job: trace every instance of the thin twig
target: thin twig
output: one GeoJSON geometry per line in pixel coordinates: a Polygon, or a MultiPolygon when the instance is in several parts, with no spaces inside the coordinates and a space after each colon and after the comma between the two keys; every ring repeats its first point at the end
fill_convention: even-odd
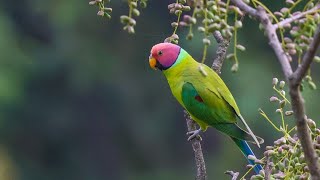
{"type": "Polygon", "coordinates": [[[262,24],[263,24],[265,31],[267,34],[269,40],[269,44],[273,49],[281,65],[283,73],[285,74],[286,79],[292,74],[292,70],[288,56],[285,53],[280,42],[276,33],[276,30],[272,24],[266,12],[262,7],[258,7],[257,10],[257,16],[262,24]]]}
{"type": "MultiPolygon", "coordinates": [[[[206,168],[201,146],[201,139],[196,137],[191,140],[192,146],[194,152],[195,158],[196,167],[197,169],[196,180],[206,180],[207,178],[206,168]]],[[[191,118],[187,111],[184,111],[185,118],[187,122],[187,127],[189,132],[192,131],[196,130],[196,122],[193,120],[191,118]]]]}
{"type": "Polygon", "coordinates": [[[230,43],[230,39],[224,39],[219,31],[214,31],[213,35],[215,38],[218,44],[218,46],[216,52],[216,56],[213,61],[212,67],[211,68],[216,72],[219,74],[221,74],[221,68],[224,60],[225,60],[227,52],[227,48],[228,48],[230,43]]]}
{"type": "Polygon", "coordinates": [[[239,172],[227,171],[226,170],[225,174],[229,175],[233,178],[230,180],[237,180],[238,176],[239,176],[239,172]]]}
{"type": "Polygon", "coordinates": [[[269,44],[273,49],[276,55],[281,66],[286,79],[289,83],[289,91],[291,99],[292,104],[292,109],[295,116],[298,136],[300,140],[304,153],[305,157],[310,173],[312,180],[320,180],[320,171],[317,157],[314,149],[306,120],[304,105],[304,101],[301,95],[299,88],[302,79],[306,73],[309,68],[313,58],[314,58],[315,52],[320,42],[320,32],[319,27],[314,37],[314,39],[304,57],[301,66],[293,73],[288,57],[285,53],[283,49],[276,33],[276,28],[270,21],[266,12],[262,7],[258,7],[257,10],[244,3],[242,0],[231,0],[235,5],[253,17],[257,18],[262,24],[264,28],[269,40],[269,44]]]}
{"type": "Polygon", "coordinates": [[[254,17],[257,17],[258,16],[257,11],[257,10],[248,5],[241,0],[231,0],[232,3],[235,4],[235,5],[246,13],[254,17]]]}
{"type": "Polygon", "coordinates": [[[311,9],[308,10],[300,13],[296,15],[294,15],[291,17],[285,19],[276,24],[273,25],[275,29],[279,28],[279,29],[284,27],[284,25],[285,25],[301,18],[305,17],[306,15],[316,13],[320,8],[320,4],[317,5],[311,9]]]}

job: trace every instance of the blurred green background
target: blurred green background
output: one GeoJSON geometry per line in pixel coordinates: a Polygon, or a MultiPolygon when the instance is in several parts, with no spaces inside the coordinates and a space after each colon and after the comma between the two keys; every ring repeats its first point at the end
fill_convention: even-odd
{"type": "MultiPolygon", "coordinates": [[[[165,79],[161,73],[150,69],[148,63],[149,52],[152,45],[161,42],[173,32],[169,24],[176,18],[168,14],[167,5],[172,1],[149,1],[148,8],[143,10],[141,16],[137,18],[136,35],[129,35],[123,30],[118,17],[128,12],[127,3],[123,1],[112,1],[113,12],[111,21],[96,16],[96,7],[89,6],[87,1],[71,0],[67,1],[57,0],[53,1],[25,0],[16,1],[2,0],[0,6],[0,103],[0,180],[56,180],[60,179],[77,180],[133,180],[194,179],[195,170],[193,152],[190,144],[186,139],[186,125],[181,108],[172,96],[165,79]]],[[[247,47],[247,52],[239,52],[240,64],[240,72],[231,74],[232,61],[226,61],[222,70],[222,77],[232,92],[245,118],[255,133],[265,139],[265,144],[261,149],[254,148],[257,156],[261,157],[265,145],[270,144],[281,135],[272,128],[258,113],[258,108],[262,108],[274,121],[279,121],[279,116],[274,112],[278,105],[269,103],[269,97],[274,94],[271,83],[273,77],[283,78],[278,64],[265,38],[258,29],[258,24],[246,18],[244,22],[244,28],[239,31],[239,42],[247,47]]],[[[223,173],[227,170],[245,172],[246,161],[238,149],[229,139],[213,129],[209,129],[203,136],[203,148],[209,179],[230,179],[223,173]]],[[[180,43],[194,58],[200,59],[202,54],[202,37],[197,33],[193,41],[185,41],[186,30],[179,29],[180,43]]],[[[309,117],[317,120],[318,112],[319,90],[312,91],[307,89],[304,93],[309,117]]],[[[211,64],[216,46],[212,44],[206,64],[211,64]]],[[[319,68],[317,64],[313,68],[313,81],[318,82],[319,68]]],[[[289,117],[290,124],[294,121],[289,117]]]]}

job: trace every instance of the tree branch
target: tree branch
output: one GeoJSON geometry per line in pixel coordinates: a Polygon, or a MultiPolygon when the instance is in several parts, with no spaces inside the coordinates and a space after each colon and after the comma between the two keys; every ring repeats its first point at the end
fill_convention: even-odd
{"type": "Polygon", "coordinates": [[[316,13],[320,8],[320,4],[317,5],[311,9],[307,11],[302,12],[289,18],[287,18],[278,23],[273,25],[275,29],[279,28],[283,28],[283,26],[294,21],[306,16],[306,15],[316,13]]]}
{"type": "Polygon", "coordinates": [[[233,178],[230,180],[237,180],[238,176],[239,176],[239,172],[227,171],[226,170],[225,174],[229,175],[233,178]]]}
{"type": "MultiPolygon", "coordinates": [[[[206,180],[207,178],[206,168],[201,146],[201,138],[196,138],[198,137],[191,139],[192,147],[194,152],[195,158],[196,167],[197,169],[196,180],[206,180]]],[[[184,114],[187,124],[187,128],[189,132],[192,131],[196,130],[196,122],[193,120],[191,118],[187,111],[185,109],[184,114]]]]}
{"type": "Polygon", "coordinates": [[[296,119],[297,133],[300,140],[301,144],[305,157],[312,179],[313,180],[320,180],[320,172],[317,155],[316,154],[314,149],[313,144],[307,123],[307,120],[305,114],[304,101],[302,97],[298,86],[295,85],[295,79],[290,77],[289,82],[289,93],[291,97],[291,103],[295,118],[296,119]]]}
{"type": "Polygon", "coordinates": [[[292,109],[295,116],[298,136],[300,140],[304,153],[307,164],[310,171],[311,178],[314,180],[320,180],[320,171],[317,156],[314,149],[306,119],[305,111],[304,106],[304,101],[301,95],[299,88],[300,83],[306,72],[309,68],[318,46],[320,42],[320,32],[319,27],[310,46],[308,50],[304,56],[301,66],[293,73],[288,57],[285,53],[283,49],[276,33],[276,28],[271,22],[266,12],[262,7],[258,7],[257,10],[244,3],[242,0],[231,0],[234,4],[247,13],[253,17],[257,18],[263,24],[264,28],[269,40],[269,44],[274,51],[281,66],[286,79],[289,83],[289,92],[291,100],[292,109]]]}
{"type": "Polygon", "coordinates": [[[258,7],[257,10],[257,16],[262,24],[263,24],[265,31],[267,34],[269,40],[269,44],[273,49],[281,65],[283,73],[288,81],[288,77],[292,74],[292,70],[288,56],[285,53],[280,42],[276,33],[276,30],[272,24],[266,12],[262,7],[258,7]]]}
{"type": "Polygon", "coordinates": [[[257,10],[248,5],[241,0],[231,0],[231,2],[237,6],[239,8],[245,12],[253,17],[258,17],[257,10]]]}
{"type": "Polygon", "coordinates": [[[227,49],[230,43],[230,39],[224,39],[219,31],[215,31],[213,34],[218,44],[218,46],[216,52],[216,56],[213,61],[213,63],[211,68],[216,72],[219,74],[221,74],[221,68],[224,60],[225,60],[227,52],[227,49]]]}
{"type": "Polygon", "coordinates": [[[318,158],[315,152],[309,131],[309,126],[308,128],[305,112],[304,101],[299,88],[302,80],[310,66],[315,55],[316,51],[319,46],[320,40],[320,25],[319,25],[312,41],[308,49],[303,58],[302,62],[295,72],[289,78],[289,91],[292,101],[292,110],[296,113],[294,113],[296,120],[298,135],[305,155],[306,161],[308,165],[312,179],[320,179],[320,170],[318,162],[318,158]]]}
{"type": "MultiPolygon", "coordinates": [[[[216,58],[213,60],[212,69],[219,74],[220,74],[222,66],[226,56],[227,49],[229,45],[229,38],[228,40],[224,39],[219,31],[215,31],[213,34],[218,44],[218,47],[216,53],[216,58]]],[[[191,140],[192,146],[194,152],[197,171],[196,180],[206,180],[207,178],[205,163],[203,156],[201,145],[201,138],[195,138],[191,140]]],[[[193,120],[191,118],[187,111],[184,111],[184,113],[187,124],[188,131],[192,131],[196,130],[196,122],[193,120]]]]}

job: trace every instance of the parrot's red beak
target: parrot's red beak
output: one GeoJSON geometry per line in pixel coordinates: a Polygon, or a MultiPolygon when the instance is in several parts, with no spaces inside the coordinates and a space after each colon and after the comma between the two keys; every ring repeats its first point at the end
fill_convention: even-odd
{"type": "Polygon", "coordinates": [[[149,64],[152,69],[156,70],[157,68],[156,69],[157,60],[153,57],[151,56],[153,55],[150,55],[149,60],[149,64]]]}

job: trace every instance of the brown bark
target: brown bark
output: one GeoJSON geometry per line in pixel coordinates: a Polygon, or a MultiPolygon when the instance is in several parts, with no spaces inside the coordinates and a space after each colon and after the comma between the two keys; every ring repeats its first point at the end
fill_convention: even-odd
{"type": "Polygon", "coordinates": [[[269,40],[269,44],[272,48],[277,57],[279,62],[281,66],[286,79],[289,83],[289,92],[291,100],[292,109],[296,120],[297,131],[304,153],[307,164],[310,171],[311,178],[314,180],[320,180],[320,171],[319,167],[318,158],[315,152],[306,119],[304,101],[301,95],[299,88],[301,82],[310,66],[320,42],[320,25],[316,32],[313,40],[303,58],[302,62],[295,72],[293,72],[289,60],[288,56],[285,54],[277,35],[276,30],[277,26],[272,24],[268,17],[267,13],[265,11],[262,7],[258,7],[257,9],[253,8],[246,4],[241,0],[231,0],[235,5],[245,12],[259,20],[263,26],[269,40]]]}

